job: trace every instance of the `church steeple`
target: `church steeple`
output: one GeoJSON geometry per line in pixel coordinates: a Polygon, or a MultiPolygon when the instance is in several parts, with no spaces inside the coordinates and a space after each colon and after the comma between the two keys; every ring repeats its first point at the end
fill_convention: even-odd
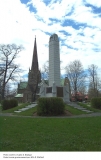
{"type": "Polygon", "coordinates": [[[38,65],[38,60],[37,49],[36,38],[35,36],[34,45],[33,54],[32,58],[32,62],[31,69],[29,67],[28,79],[28,83],[25,91],[24,94],[26,101],[32,102],[36,100],[36,96],[37,92],[39,92],[38,84],[41,82],[41,75],[38,65]]]}
{"type": "Polygon", "coordinates": [[[31,70],[39,70],[38,63],[37,49],[36,39],[36,35],[35,37],[34,45],[33,54],[32,63],[31,70]]]}

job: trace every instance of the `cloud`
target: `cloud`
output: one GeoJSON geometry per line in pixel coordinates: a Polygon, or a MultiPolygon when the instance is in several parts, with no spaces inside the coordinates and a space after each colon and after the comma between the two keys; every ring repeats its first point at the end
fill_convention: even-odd
{"type": "Polygon", "coordinates": [[[80,59],[85,69],[89,66],[88,65],[93,63],[97,65],[101,68],[100,58],[101,48],[101,19],[99,9],[101,6],[101,2],[98,0],[84,0],[86,1],[78,0],[57,0],[59,1],[53,0],[32,0],[28,1],[22,0],[10,0],[8,1],[4,0],[0,2],[0,43],[11,43],[22,44],[26,49],[20,53],[19,62],[25,71],[24,74],[28,72],[29,67],[31,67],[32,58],[34,43],[34,38],[36,34],[38,55],[39,63],[39,67],[42,68],[43,64],[47,61],[49,56],[48,53],[49,49],[48,48],[49,38],[51,34],[56,33],[58,34],[60,42],[60,56],[63,63],[61,64],[64,68],[70,61],[72,61],[76,59],[80,59]]]}
{"type": "Polygon", "coordinates": [[[91,0],[93,1],[89,0],[85,0],[86,3],[89,4],[90,4],[99,8],[100,6],[101,8],[101,1],[97,0],[91,0]]]}

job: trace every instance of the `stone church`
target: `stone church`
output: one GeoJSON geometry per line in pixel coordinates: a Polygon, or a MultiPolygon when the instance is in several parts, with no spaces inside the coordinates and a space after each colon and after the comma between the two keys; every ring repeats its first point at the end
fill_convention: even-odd
{"type": "Polygon", "coordinates": [[[38,95],[36,95],[39,91],[39,84],[41,81],[41,73],[39,69],[38,60],[37,49],[36,38],[35,36],[34,46],[33,53],[32,62],[31,69],[29,69],[28,78],[28,82],[20,82],[18,85],[17,95],[14,97],[20,102],[33,102],[35,101],[37,97],[36,96],[38,95]]]}

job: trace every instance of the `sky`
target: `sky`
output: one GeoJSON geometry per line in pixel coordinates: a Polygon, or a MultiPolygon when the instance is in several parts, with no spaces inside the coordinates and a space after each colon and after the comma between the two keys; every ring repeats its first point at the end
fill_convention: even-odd
{"type": "MultiPolygon", "coordinates": [[[[87,69],[89,65],[94,64],[98,66],[100,76],[101,68],[101,0],[1,0],[0,3],[0,44],[9,44],[14,43],[18,45],[23,45],[25,49],[20,53],[17,62],[21,67],[24,71],[21,77],[28,73],[29,67],[31,67],[34,42],[35,36],[36,36],[38,56],[39,63],[39,67],[42,71],[42,67],[49,59],[49,38],[52,34],[56,33],[58,35],[60,44],[60,60],[62,61],[61,65],[62,69],[72,61],[76,60],[80,60],[84,68],[87,69]]],[[[63,69],[61,73],[65,73],[63,69]]]]}

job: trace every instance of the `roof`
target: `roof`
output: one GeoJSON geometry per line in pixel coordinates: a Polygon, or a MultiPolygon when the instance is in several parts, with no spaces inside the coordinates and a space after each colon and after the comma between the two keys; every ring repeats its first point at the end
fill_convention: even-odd
{"type": "MultiPolygon", "coordinates": [[[[24,81],[26,82],[20,82],[19,85],[19,89],[25,89],[27,86],[28,82],[24,81]]],[[[64,86],[64,79],[61,79],[61,85],[64,86]]],[[[46,85],[47,87],[48,85],[48,80],[44,80],[44,82],[46,85]]],[[[42,84],[42,80],[41,83],[38,84],[38,86],[41,86],[42,84]]]]}
{"type": "MultiPolygon", "coordinates": [[[[64,85],[64,79],[60,79],[60,83],[63,87],[64,85]]],[[[48,82],[48,80],[44,80],[44,83],[47,87],[49,85],[48,82]]],[[[41,83],[39,83],[39,86],[41,86],[43,82],[41,80],[41,83]]]]}
{"type": "Polygon", "coordinates": [[[43,86],[48,86],[47,81],[48,80],[42,80],[38,85],[40,88],[43,83],[45,85],[43,86]]]}
{"type": "Polygon", "coordinates": [[[19,89],[25,89],[27,86],[28,82],[20,82],[19,85],[19,89]]]}
{"type": "Polygon", "coordinates": [[[20,98],[18,97],[23,98],[23,94],[18,94],[14,97],[16,98],[20,98]]]}

